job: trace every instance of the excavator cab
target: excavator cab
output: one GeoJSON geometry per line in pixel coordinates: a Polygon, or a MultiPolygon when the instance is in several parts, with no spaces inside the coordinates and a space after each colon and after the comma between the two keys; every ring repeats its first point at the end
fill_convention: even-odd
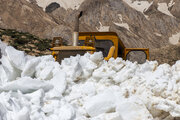
{"type": "MultiPolygon", "coordinates": [[[[87,52],[92,53],[100,51],[102,51],[103,55],[105,60],[109,60],[112,56],[114,58],[121,57],[125,60],[130,60],[130,57],[133,56],[129,54],[132,52],[139,52],[139,51],[143,53],[145,58],[141,58],[141,56],[137,56],[138,58],[138,59],[142,59],[146,60],[147,58],[149,61],[149,49],[147,48],[126,48],[115,32],[79,32],[78,43],[78,45],[76,46],[64,46],[60,43],[62,43],[62,41],[60,38],[56,37],[53,39],[53,48],[51,48],[52,52],[52,54],[55,58],[56,60],[60,62],[65,58],[72,56],[74,56],[78,54],[82,55],[86,53],[87,52]],[[59,39],[59,43],[58,41],[59,39]],[[57,47],[56,45],[57,43],[57,47]]],[[[137,61],[139,60],[135,60],[137,61]]]]}

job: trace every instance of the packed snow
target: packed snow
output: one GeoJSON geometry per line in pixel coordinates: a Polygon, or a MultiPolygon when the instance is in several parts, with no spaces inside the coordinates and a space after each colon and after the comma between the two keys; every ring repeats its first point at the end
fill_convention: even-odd
{"type": "Polygon", "coordinates": [[[100,32],[108,32],[110,27],[111,26],[103,26],[101,22],[99,22],[100,26],[95,28],[100,32]]]}
{"type": "Polygon", "coordinates": [[[154,34],[157,36],[161,37],[162,35],[162,34],[155,32],[154,34]]]}
{"type": "Polygon", "coordinates": [[[149,20],[149,16],[145,15],[144,12],[153,4],[153,0],[152,2],[145,1],[133,0],[122,0],[126,3],[132,8],[142,13],[147,20],[149,20]]]}
{"type": "MultiPolygon", "coordinates": [[[[77,9],[78,9],[82,2],[84,2],[84,0],[36,0],[36,1],[38,5],[39,6],[43,8],[44,11],[46,7],[50,4],[54,2],[58,3],[59,5],[60,3],[60,7],[62,7],[66,9],[67,10],[69,8],[74,9],[72,10],[77,9]]],[[[30,0],[26,0],[28,1],[30,0]]]]}
{"type": "MultiPolygon", "coordinates": [[[[158,3],[158,8],[157,9],[161,12],[169,16],[174,17],[170,12],[168,9],[168,7],[167,3],[158,3]]],[[[171,6],[170,3],[169,6],[171,6]]],[[[173,3],[172,4],[173,6],[173,3]]]]}
{"type": "Polygon", "coordinates": [[[138,64],[135,62],[125,61],[121,58],[114,59],[112,58],[108,61],[103,60],[103,56],[101,52],[97,52],[93,54],[86,53],[86,54],[82,56],[78,55],[74,57],[66,58],[60,64],[56,62],[51,55],[47,56],[35,57],[27,55],[23,52],[15,49],[0,42],[0,46],[2,54],[0,69],[0,120],[171,120],[175,117],[180,117],[180,61],[178,61],[172,66],[165,64],[160,65],[155,61],[147,61],[143,64],[138,64]]]}
{"type": "Polygon", "coordinates": [[[122,23],[123,21],[123,16],[120,14],[118,14],[119,19],[122,23]]]}
{"type": "Polygon", "coordinates": [[[169,38],[169,42],[174,45],[175,45],[179,44],[180,38],[180,32],[175,34],[174,34],[169,38]]]}
{"type": "Polygon", "coordinates": [[[114,22],[115,25],[122,27],[128,30],[129,31],[130,31],[129,26],[127,23],[118,23],[114,22]]]}
{"type": "Polygon", "coordinates": [[[153,2],[144,1],[134,0],[136,1],[132,0],[122,0],[125,2],[131,7],[138,11],[142,13],[146,10],[151,6],[153,2]]]}
{"type": "Polygon", "coordinates": [[[116,22],[112,22],[116,25],[122,27],[130,31],[129,26],[128,24],[123,22],[123,16],[120,14],[118,14],[118,15],[120,22],[118,23],[116,22]]]}

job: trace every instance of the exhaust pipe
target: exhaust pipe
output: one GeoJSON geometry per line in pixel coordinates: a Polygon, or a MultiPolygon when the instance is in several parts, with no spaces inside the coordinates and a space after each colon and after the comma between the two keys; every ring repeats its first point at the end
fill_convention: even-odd
{"type": "Polygon", "coordinates": [[[73,41],[73,46],[77,46],[78,45],[79,33],[79,19],[82,15],[83,13],[82,10],[78,16],[76,16],[74,29],[73,36],[73,40],[72,43],[73,41]]]}
{"type": "Polygon", "coordinates": [[[75,32],[74,30],[73,35],[73,46],[77,46],[78,45],[79,33],[80,32],[75,32]]]}

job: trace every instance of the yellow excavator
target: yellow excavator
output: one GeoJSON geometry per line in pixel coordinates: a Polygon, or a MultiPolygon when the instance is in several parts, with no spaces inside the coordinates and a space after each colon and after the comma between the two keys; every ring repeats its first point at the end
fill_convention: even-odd
{"type": "Polygon", "coordinates": [[[74,56],[78,54],[82,55],[86,53],[86,52],[93,53],[98,51],[102,51],[104,58],[104,59],[108,61],[112,56],[114,58],[121,57],[125,60],[127,60],[130,53],[133,52],[141,51],[142,52],[145,54],[145,59],[148,59],[149,61],[149,49],[147,48],[126,48],[123,43],[119,38],[116,32],[79,32],[79,19],[82,15],[82,12],[80,12],[80,13],[77,17],[75,23],[75,28],[73,33],[73,37],[72,46],[63,46],[61,37],[54,37],[52,44],[52,48],[50,49],[52,52],[52,54],[57,61],[60,62],[65,58],[67,58],[71,56],[74,56]]]}

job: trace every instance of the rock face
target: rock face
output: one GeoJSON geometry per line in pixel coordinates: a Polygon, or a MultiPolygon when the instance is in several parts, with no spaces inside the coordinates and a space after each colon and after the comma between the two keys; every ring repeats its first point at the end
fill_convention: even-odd
{"type": "MultiPolygon", "coordinates": [[[[27,31],[37,35],[41,37],[46,37],[61,36],[67,40],[71,40],[71,35],[72,29],[74,25],[74,18],[76,13],[80,11],[85,11],[80,21],[80,31],[112,31],[117,32],[121,40],[122,40],[126,47],[139,47],[158,48],[169,44],[169,37],[170,37],[177,32],[179,32],[180,28],[179,20],[180,2],[177,0],[168,0],[154,1],[150,0],[144,1],[140,0],[127,0],[129,1],[121,0],[85,0],[80,6],[78,10],[68,9],[65,7],[59,7],[62,6],[53,1],[46,8],[46,12],[50,13],[47,14],[40,8],[36,5],[42,6],[40,3],[34,1],[28,2],[24,0],[16,1],[13,5],[11,0],[5,1],[1,5],[1,27],[13,28],[18,29],[23,31],[27,31]],[[5,7],[9,10],[4,11],[5,7]],[[16,14],[21,13],[20,16],[16,14]],[[23,7],[17,7],[21,5],[23,7]],[[38,5],[33,4],[35,3],[38,5]]],[[[71,4],[71,2],[68,3],[71,4]]]]}
{"type": "Polygon", "coordinates": [[[74,14],[79,11],[84,11],[84,14],[80,21],[80,31],[112,31],[117,32],[121,40],[122,40],[126,47],[140,47],[157,48],[162,47],[169,44],[169,38],[174,34],[180,30],[180,24],[178,16],[178,11],[179,7],[177,7],[179,3],[178,1],[163,0],[159,1],[145,1],[148,6],[143,10],[139,9],[136,3],[140,7],[145,3],[142,1],[135,1],[137,0],[132,1],[132,4],[124,0],[100,0],[102,1],[96,0],[86,0],[80,6],[79,10],[67,10],[63,15],[59,14],[65,10],[61,9],[57,9],[51,13],[57,19],[59,18],[67,24],[73,27],[74,18],[74,14]]]}
{"type": "Polygon", "coordinates": [[[179,55],[180,51],[180,45],[170,45],[166,46],[163,47],[159,48],[158,48],[151,50],[150,54],[151,60],[158,60],[159,63],[169,63],[171,65],[175,63],[176,61],[180,59],[180,53],[179,55]]]}
{"type": "Polygon", "coordinates": [[[1,0],[0,3],[0,19],[1,17],[0,27],[5,28],[16,29],[20,31],[29,32],[33,34],[37,35],[41,37],[45,37],[46,33],[44,32],[49,29],[50,30],[52,30],[53,27],[57,26],[57,25],[50,16],[45,13],[41,8],[36,5],[30,3],[24,0],[14,0],[16,1],[8,0],[1,0]]]}
{"type": "Polygon", "coordinates": [[[154,3],[149,7],[153,9],[152,10],[146,13],[142,13],[129,6],[126,2],[117,0],[110,1],[110,0],[99,1],[95,0],[97,1],[88,5],[87,14],[84,16],[82,21],[90,26],[94,27],[92,28],[100,27],[100,23],[104,26],[110,26],[110,31],[114,31],[117,32],[121,40],[124,42],[125,46],[130,47],[141,47],[158,48],[165,45],[169,43],[169,37],[180,29],[179,25],[180,25],[178,20],[177,19],[162,13],[156,9],[156,3],[154,3]]]}
{"type": "Polygon", "coordinates": [[[50,13],[56,9],[60,7],[60,5],[58,3],[54,2],[52,3],[46,7],[45,12],[50,13]]]}
{"type": "Polygon", "coordinates": [[[179,15],[180,9],[180,1],[176,0],[177,1],[174,3],[177,3],[173,5],[170,9],[170,11],[176,18],[180,19],[180,13],[179,15]]]}

